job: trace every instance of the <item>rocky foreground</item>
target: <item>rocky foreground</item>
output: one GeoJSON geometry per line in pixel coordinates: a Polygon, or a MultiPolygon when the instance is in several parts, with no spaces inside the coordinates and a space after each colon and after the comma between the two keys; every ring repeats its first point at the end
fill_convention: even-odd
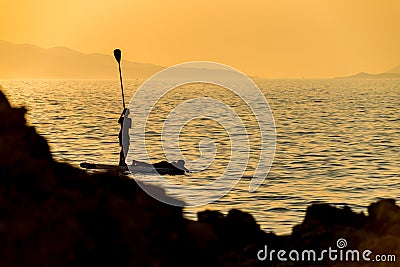
{"type": "Polygon", "coordinates": [[[198,222],[183,218],[182,209],[161,203],[144,193],[134,180],[111,173],[90,174],[66,164],[53,161],[46,139],[36,133],[35,128],[26,126],[25,108],[12,108],[4,95],[0,93],[0,266],[154,266],[400,266],[400,208],[390,199],[382,200],[369,206],[367,215],[355,213],[348,208],[337,208],[324,203],[310,206],[302,223],[294,227],[291,236],[281,236],[263,232],[250,214],[237,210],[231,210],[226,216],[216,211],[206,211],[198,213],[198,222]],[[359,249],[360,262],[346,260],[346,250],[359,249]],[[376,255],[385,257],[387,261],[391,254],[396,257],[396,262],[377,262],[376,255]],[[315,262],[312,254],[303,250],[314,250],[318,252],[315,262]],[[323,250],[328,250],[322,258],[319,253],[323,250]],[[340,262],[340,249],[343,254],[340,262]]]}

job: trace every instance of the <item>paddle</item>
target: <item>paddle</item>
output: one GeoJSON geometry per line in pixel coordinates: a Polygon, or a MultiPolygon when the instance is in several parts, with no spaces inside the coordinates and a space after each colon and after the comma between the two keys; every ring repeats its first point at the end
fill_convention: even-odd
{"type": "Polygon", "coordinates": [[[125,105],[124,94],[123,87],[122,76],[120,63],[121,59],[121,50],[119,49],[115,49],[114,52],[114,56],[118,63],[120,79],[120,83],[122,92],[122,98],[124,110],[125,112],[125,105]]]}

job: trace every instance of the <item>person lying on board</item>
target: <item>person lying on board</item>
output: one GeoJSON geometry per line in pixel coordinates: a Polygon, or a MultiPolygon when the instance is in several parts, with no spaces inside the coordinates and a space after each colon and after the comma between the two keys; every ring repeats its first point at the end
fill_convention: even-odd
{"type": "Polygon", "coordinates": [[[157,163],[151,164],[134,160],[132,162],[132,166],[150,167],[154,167],[156,169],[177,169],[181,170],[185,172],[189,172],[189,170],[185,168],[185,161],[183,160],[179,160],[175,162],[170,163],[166,161],[161,161],[157,163]]]}

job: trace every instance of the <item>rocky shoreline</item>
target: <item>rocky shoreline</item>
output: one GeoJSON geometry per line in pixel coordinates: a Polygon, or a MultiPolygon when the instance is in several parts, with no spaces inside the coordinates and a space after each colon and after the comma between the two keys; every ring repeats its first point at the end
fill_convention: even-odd
{"type": "Polygon", "coordinates": [[[216,266],[400,266],[400,208],[392,199],[384,199],[368,206],[368,215],[353,212],[349,207],[338,208],[327,204],[316,204],[309,206],[303,222],[294,227],[292,235],[280,236],[262,231],[251,214],[237,210],[231,210],[226,216],[216,210],[199,212],[197,221],[184,219],[181,208],[161,203],[144,193],[134,180],[111,173],[88,174],[67,164],[54,161],[45,139],[36,133],[35,129],[26,125],[24,108],[13,108],[0,90],[0,266],[216,266]],[[296,251],[309,250],[321,251],[330,248],[337,250],[337,259],[333,260],[326,255],[320,260],[296,260],[296,251]],[[371,251],[368,261],[361,258],[359,262],[340,260],[340,249],[361,251],[371,251]],[[396,262],[376,263],[376,255],[396,255],[396,262]]]}

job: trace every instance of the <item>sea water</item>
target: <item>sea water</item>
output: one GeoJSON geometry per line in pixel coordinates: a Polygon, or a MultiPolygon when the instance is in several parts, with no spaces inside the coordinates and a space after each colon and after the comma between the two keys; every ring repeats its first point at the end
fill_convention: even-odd
{"type": "MultiPolygon", "coordinates": [[[[228,194],[217,201],[201,207],[185,208],[185,216],[195,219],[197,210],[211,209],[226,212],[234,208],[250,212],[264,230],[281,234],[290,233],[293,226],[301,222],[306,209],[310,204],[325,202],[340,206],[347,204],[354,210],[366,212],[366,207],[372,202],[382,198],[400,198],[400,80],[356,80],[332,79],[310,80],[271,80],[255,79],[256,83],[268,101],[275,120],[276,134],[276,151],[271,169],[263,185],[252,193],[247,190],[261,150],[259,128],[250,108],[240,98],[227,89],[205,84],[193,84],[176,88],[164,96],[156,103],[147,123],[146,134],[147,155],[155,162],[165,159],[161,135],[166,117],[176,106],[189,99],[208,97],[227,103],[245,122],[250,142],[250,156],[247,169],[236,185],[228,194]]],[[[118,119],[122,111],[121,93],[118,81],[110,80],[1,80],[0,85],[14,106],[25,106],[28,110],[27,119],[29,124],[35,126],[36,130],[47,139],[55,159],[77,166],[82,162],[117,164],[119,159],[118,133],[119,129],[118,119]]],[[[179,147],[187,159],[196,160],[202,156],[199,144],[203,140],[211,140],[217,149],[211,164],[205,169],[186,176],[167,177],[170,181],[184,185],[202,185],[218,178],[229,163],[231,154],[243,149],[230,141],[229,135],[218,122],[203,118],[194,118],[180,130],[179,147]]],[[[143,81],[137,80],[126,80],[125,85],[126,103],[130,100],[143,81]]],[[[198,190],[191,192],[194,198],[207,199],[212,192],[198,190]]],[[[149,176],[133,175],[133,179],[151,180],[149,176]]],[[[180,199],[176,193],[165,188],[168,194],[180,199]]],[[[193,109],[201,108],[194,105],[193,109]]]]}

